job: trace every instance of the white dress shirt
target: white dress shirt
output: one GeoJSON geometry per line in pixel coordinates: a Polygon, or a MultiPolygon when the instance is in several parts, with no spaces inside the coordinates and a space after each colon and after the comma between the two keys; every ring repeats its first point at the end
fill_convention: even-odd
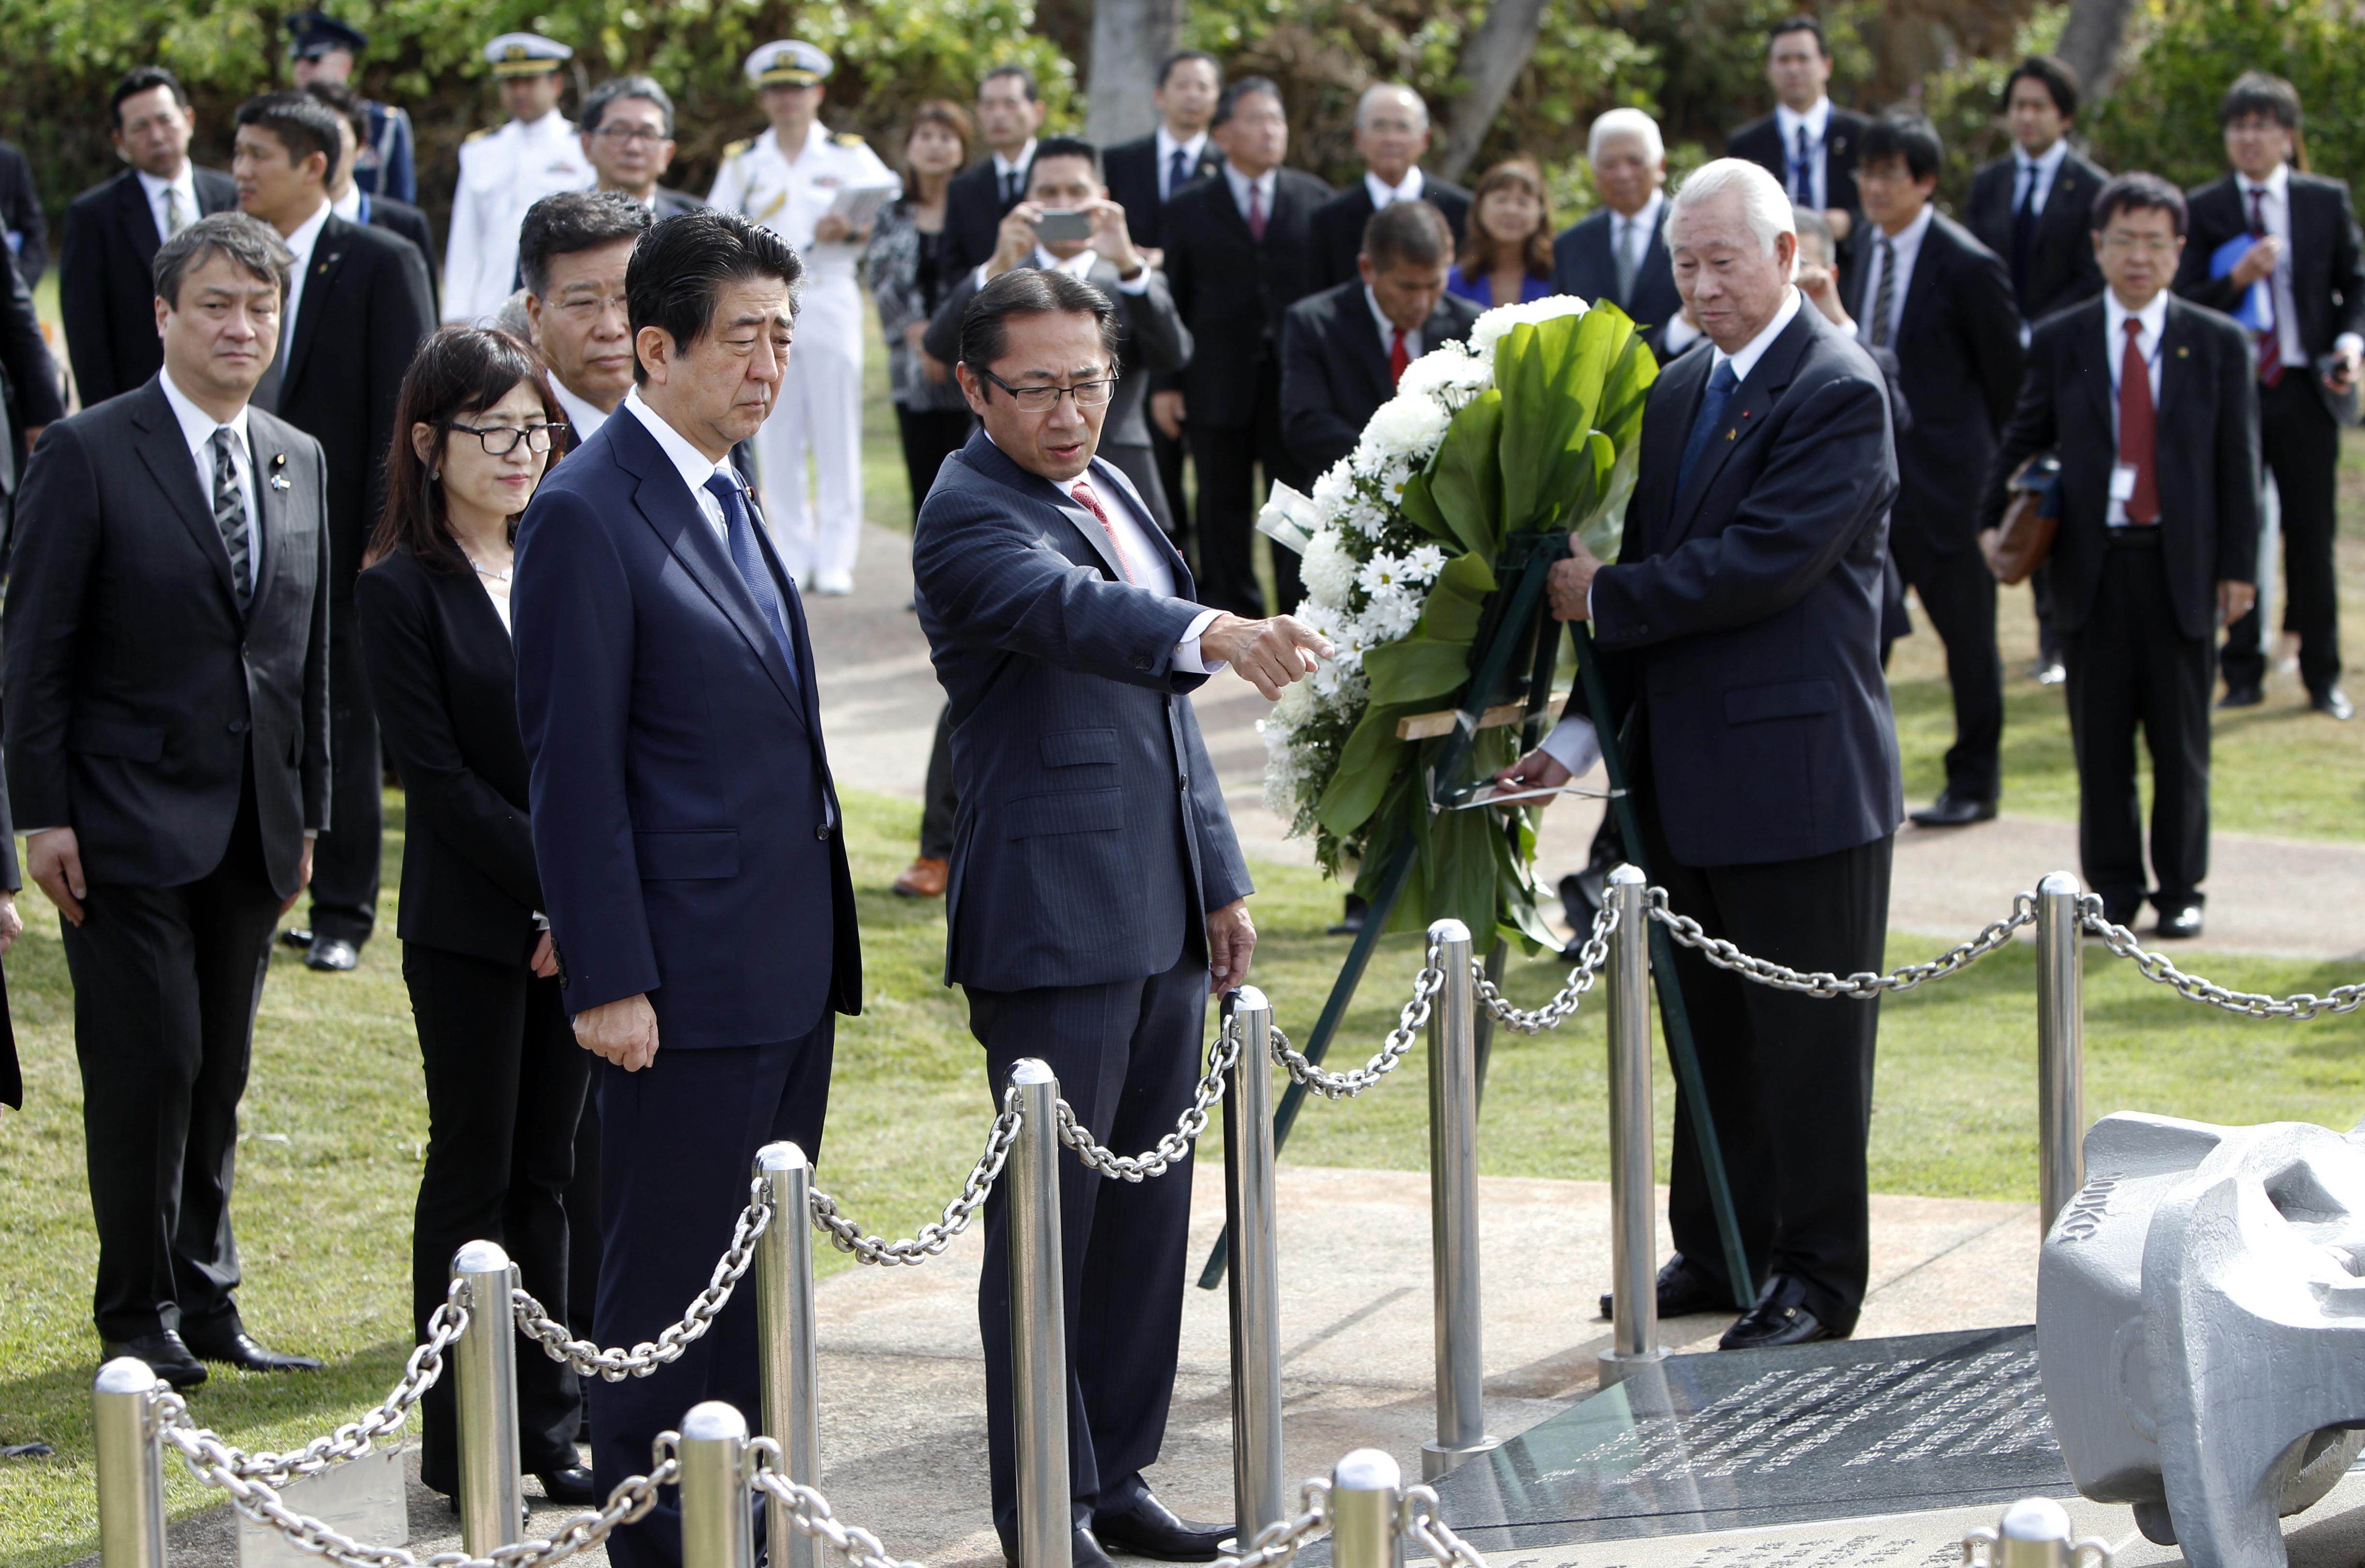
{"type": "MultiPolygon", "coordinates": [[[[1379,333],[1384,354],[1389,351],[1398,330],[1382,309],[1372,288],[1366,285],[1363,293],[1379,333]]],[[[1424,352],[1421,335],[1418,330],[1403,333],[1405,348],[1408,359],[1418,359],[1424,352]]]]}
{"type": "MultiPolygon", "coordinates": [[[[2112,383],[2111,410],[2114,442],[2118,440],[2119,401],[2126,339],[2125,323],[2132,319],[2139,324],[2135,342],[2147,363],[2149,389],[2155,415],[2155,431],[2162,386],[2162,340],[2167,312],[2167,292],[2164,288],[2140,312],[2129,313],[2113,290],[2105,289],[2105,353],[2112,383]]],[[[2124,501],[2113,498],[2107,503],[2105,522],[2111,526],[2127,525],[2124,501]]]]}
{"type": "Polygon", "coordinates": [[[1161,202],[1171,199],[1172,193],[1171,178],[1174,154],[1179,151],[1184,154],[1187,166],[1194,172],[1208,140],[1208,134],[1204,130],[1188,140],[1177,140],[1161,121],[1155,133],[1155,142],[1160,198],[1161,202]]]}
{"type": "Polygon", "coordinates": [[[1891,316],[1887,325],[1886,343],[1893,348],[1897,341],[1920,245],[1928,231],[1935,207],[1926,201],[1914,219],[1894,236],[1875,225],[1861,258],[1866,270],[1863,296],[1863,317],[1858,323],[1858,337],[1868,345],[1875,342],[1871,317],[1881,286],[1882,262],[1881,241],[1888,240],[1893,254],[1897,275],[1891,297],[1891,316]]]}
{"type": "Polygon", "coordinates": [[[1426,186],[1422,170],[1416,164],[1410,168],[1401,184],[1391,186],[1368,170],[1362,179],[1375,212],[1385,208],[1395,203],[1419,199],[1426,186]]]}
{"type": "Polygon", "coordinates": [[[1269,169],[1251,181],[1227,162],[1224,167],[1224,174],[1238,208],[1245,219],[1250,209],[1250,191],[1253,186],[1262,217],[1269,222],[1272,217],[1277,184],[1277,169],[1269,169]]]}
{"type": "MultiPolygon", "coordinates": [[[[2273,324],[2278,336],[2281,363],[2286,367],[2314,372],[2302,337],[2293,286],[2294,255],[2292,229],[2288,165],[2280,163],[2263,185],[2237,174],[2236,182],[2244,221],[2250,221],[2253,191],[2264,193],[2258,207],[2268,233],[2281,241],[2281,252],[2271,278],[2273,324]]],[[[2336,351],[2365,351],[2365,338],[2349,331],[2336,339],[2336,351]]]]}
{"type": "MultiPolygon", "coordinates": [[[[1088,281],[1093,269],[1102,259],[1094,250],[1089,247],[1064,260],[1058,258],[1038,243],[1026,264],[1037,270],[1061,272],[1081,281],[1088,281]]],[[[1149,288],[1150,269],[1143,263],[1130,280],[1120,275],[1115,286],[1119,293],[1136,297],[1146,295],[1149,288]]],[[[988,263],[980,263],[974,272],[975,287],[981,289],[989,280],[988,263]]]]}
{"type": "Polygon", "coordinates": [[[195,188],[193,164],[185,158],[179,173],[170,180],[161,179],[141,171],[135,172],[148,202],[160,242],[171,236],[167,191],[177,191],[180,196],[184,228],[202,216],[195,188]]]}
{"type": "Polygon", "coordinates": [[[1832,105],[1826,95],[1802,115],[1778,104],[1776,110],[1777,126],[1781,139],[1785,173],[1780,177],[1787,192],[1788,185],[1787,168],[1796,152],[1799,129],[1804,126],[1809,140],[1808,171],[1811,199],[1806,204],[1819,210],[1829,208],[1827,175],[1826,138],[1832,105]]]}
{"type": "MultiPolygon", "coordinates": [[[[641,399],[637,386],[629,393],[621,408],[631,411],[657,442],[668,460],[675,465],[698,509],[729,555],[727,522],[718,498],[705,487],[712,476],[721,473],[735,486],[739,483],[735,471],[730,465],[727,453],[723,462],[712,461],[641,399]]],[[[752,498],[748,499],[753,521],[752,498]]]]}
{"type": "Polygon", "coordinates": [[[292,345],[311,258],[320,233],[332,210],[331,205],[324,199],[319,208],[284,241],[292,253],[289,288],[281,319],[279,353],[284,366],[286,349],[292,345]]]}
{"type": "Polygon", "coordinates": [[[566,417],[574,442],[578,444],[595,435],[611,415],[576,394],[554,373],[548,379],[552,389],[566,417]]]}
{"type": "Polygon", "coordinates": [[[228,428],[232,433],[232,462],[248,522],[248,587],[250,593],[259,579],[263,537],[249,433],[249,409],[243,405],[225,427],[180,391],[168,369],[159,376],[160,384],[177,420],[197,474],[198,490],[206,514],[212,516],[215,492],[214,435],[218,429],[228,428]]]}
{"type": "Polygon", "coordinates": [[[2042,214],[2051,189],[2069,149],[2065,137],[2057,140],[2044,152],[2032,159],[2023,149],[2015,151],[2016,167],[2012,210],[2016,213],[2023,202],[2030,202],[2033,211],[2042,214]],[[2034,186],[2033,198],[2028,191],[2033,179],[2034,186]]]}
{"type": "Polygon", "coordinates": [[[331,209],[334,214],[349,222],[359,224],[364,221],[362,213],[364,193],[358,184],[349,184],[342,196],[332,197],[330,204],[331,209]]]}

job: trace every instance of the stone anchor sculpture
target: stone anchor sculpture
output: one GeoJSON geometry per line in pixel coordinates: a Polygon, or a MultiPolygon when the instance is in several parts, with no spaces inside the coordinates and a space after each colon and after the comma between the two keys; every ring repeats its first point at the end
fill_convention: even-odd
{"type": "Polygon", "coordinates": [[[2040,1255],[2037,1335],[2043,1384],[2054,1428],[2072,1478],[2088,1498],[2129,1504],[2149,1540],[2180,1546],[2192,1568],[2288,1568],[2280,1521],[2323,1498],[2365,1444],[2365,1126],[2346,1136],[2305,1123],[2227,1127],[2126,1113],[2100,1121],[2085,1137],[2086,1184],[2056,1218],[2040,1255]]]}

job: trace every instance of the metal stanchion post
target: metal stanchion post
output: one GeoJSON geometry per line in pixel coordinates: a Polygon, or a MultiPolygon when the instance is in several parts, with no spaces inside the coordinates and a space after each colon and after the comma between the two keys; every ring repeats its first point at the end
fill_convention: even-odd
{"type": "Polygon", "coordinates": [[[1059,1183],[1058,1081],[1048,1066],[1037,1058],[1022,1058],[1013,1065],[1010,1082],[1017,1088],[1020,1126],[1004,1170],[1008,1198],[1011,1368],[1018,1496],[1019,1568],[1072,1568],[1062,1243],[1059,1183]]]}
{"type": "Polygon", "coordinates": [[[1431,1481],[1499,1441],[1485,1435],[1482,1319],[1475,1146],[1478,1099],[1471,934],[1461,921],[1442,918],[1428,929],[1443,977],[1430,1014],[1429,1090],[1434,1323],[1436,1439],[1422,1445],[1422,1478],[1431,1481]]]}
{"type": "Polygon", "coordinates": [[[1620,865],[1610,873],[1605,895],[1618,913],[1608,963],[1608,1044],[1612,1220],[1612,1349],[1597,1357],[1599,1384],[1605,1388],[1664,1360],[1666,1352],[1658,1343],[1655,1296],[1656,1251],[1651,1018],[1650,917],[1645,874],[1633,865],[1620,865]]]}
{"type": "Polygon", "coordinates": [[[521,1540],[524,1520],[515,1366],[516,1333],[511,1303],[518,1274],[504,1249],[496,1243],[477,1239],[465,1245],[454,1256],[453,1275],[466,1282],[469,1317],[454,1349],[454,1366],[459,1496],[463,1545],[470,1556],[484,1558],[499,1547],[521,1540]]]}
{"type": "MultiPolygon", "coordinates": [[[[766,1182],[772,1207],[771,1218],[757,1245],[756,1266],[763,1430],[781,1446],[781,1468],[790,1480],[807,1486],[818,1486],[817,1354],[811,1215],[813,1169],[796,1144],[779,1141],[760,1148],[755,1161],[755,1177],[766,1182]]],[[[817,1543],[790,1526],[788,1504],[767,1495],[768,1543],[773,1562],[786,1568],[818,1568],[817,1543]]]]}
{"type": "Polygon", "coordinates": [[[2085,1128],[2083,1095],[2082,922],[2077,906],[2081,889],[2077,879],[2065,871],[2046,875],[2038,885],[2036,917],[2039,1075],[2040,1192],[2042,1217],[2046,1228],[2082,1186],[2082,1138],[2085,1128]]]}
{"type": "Polygon", "coordinates": [[[706,1401],[693,1406],[683,1417],[678,1446],[681,1557],[683,1568],[754,1568],[755,1555],[746,1461],[748,1428],[742,1413],[726,1402],[706,1401]]]}
{"type": "Polygon", "coordinates": [[[1342,1456],[1333,1470],[1329,1504],[1334,1568],[1402,1568],[1404,1555],[1398,1525],[1402,1493],[1402,1473],[1395,1461],[1382,1450],[1360,1449],[1342,1456]]]}
{"type": "Polygon", "coordinates": [[[93,1387],[93,1426],[102,1568],[164,1568],[166,1558],[161,1441],[152,1408],[157,1377],[147,1362],[129,1356],[107,1361],[99,1370],[93,1387]]]}
{"type": "Polygon", "coordinates": [[[1270,1071],[1272,1010],[1262,991],[1251,986],[1226,993],[1223,1009],[1239,1031],[1239,1052],[1227,1076],[1223,1102],[1227,1226],[1234,1246],[1229,1284],[1236,1550],[1253,1540],[1263,1527],[1286,1518],[1281,1408],[1275,1171],[1270,1071]]]}

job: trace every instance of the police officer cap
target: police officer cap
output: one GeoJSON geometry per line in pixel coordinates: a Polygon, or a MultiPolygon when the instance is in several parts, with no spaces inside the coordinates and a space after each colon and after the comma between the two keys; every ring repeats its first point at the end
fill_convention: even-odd
{"type": "Polygon", "coordinates": [[[366,49],[367,38],[363,32],[316,9],[309,9],[288,16],[284,24],[290,35],[289,59],[312,59],[331,51],[342,50],[357,57],[366,49]]]}
{"type": "Polygon", "coordinates": [[[509,32],[495,38],[484,47],[484,57],[491,65],[494,77],[504,78],[548,73],[558,70],[561,64],[571,58],[573,51],[570,46],[532,32],[509,32]]]}
{"type": "Polygon", "coordinates": [[[834,72],[834,61],[822,50],[799,40],[777,40],[757,48],[748,56],[744,69],[751,84],[758,88],[782,86],[813,86],[825,82],[834,72]]]}

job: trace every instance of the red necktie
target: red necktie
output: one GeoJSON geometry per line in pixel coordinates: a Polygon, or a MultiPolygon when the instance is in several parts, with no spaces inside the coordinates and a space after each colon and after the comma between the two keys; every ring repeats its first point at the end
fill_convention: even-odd
{"type": "Polygon", "coordinates": [[[1406,342],[1406,334],[1400,330],[1392,330],[1389,361],[1392,385],[1400,384],[1401,378],[1410,362],[1406,342]]]}
{"type": "Polygon", "coordinates": [[[1117,561],[1122,579],[1129,584],[1137,581],[1122,542],[1112,521],[1088,481],[1080,478],[1070,488],[1070,495],[1095,517],[1105,532],[1117,561]]]}
{"type": "MultiPolygon", "coordinates": [[[[2276,318],[2273,290],[2273,277],[2271,273],[2265,278],[2268,304],[2266,325],[2258,335],[2257,351],[2260,383],[2270,387],[2279,384],[2283,372],[2281,355],[2280,324],[2276,318]]],[[[2264,239],[2269,233],[2262,211],[2263,188],[2254,187],[2248,191],[2251,207],[2250,232],[2255,238],[2264,239]]]]}
{"type": "Polygon", "coordinates": [[[2156,417],[2149,379],[2149,365],[2137,342],[2142,324],[2132,318],[2125,322],[2126,339],[2120,375],[2119,417],[2119,460],[2135,470],[2133,494],[2123,503],[2124,519],[2130,524],[2155,525],[2160,517],[2156,472],[2156,417]]]}
{"type": "Polygon", "coordinates": [[[1256,183],[1251,182],[1250,187],[1250,203],[1246,220],[1253,239],[1261,244],[1265,237],[1266,220],[1261,201],[1261,190],[1256,183]]]}

